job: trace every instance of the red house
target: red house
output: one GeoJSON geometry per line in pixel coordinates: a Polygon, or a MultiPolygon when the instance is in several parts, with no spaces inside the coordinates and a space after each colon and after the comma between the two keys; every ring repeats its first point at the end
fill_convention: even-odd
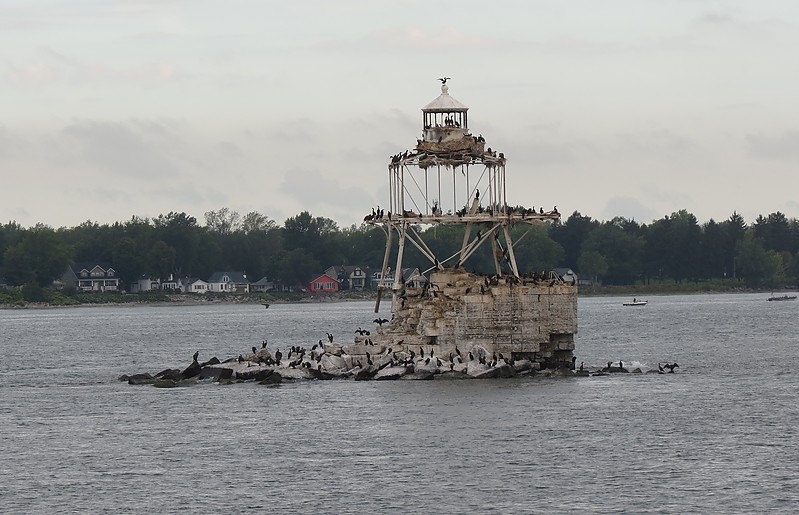
{"type": "Polygon", "coordinates": [[[339,282],[334,278],[327,274],[323,274],[309,283],[309,291],[312,293],[331,293],[339,291],[339,282]]]}

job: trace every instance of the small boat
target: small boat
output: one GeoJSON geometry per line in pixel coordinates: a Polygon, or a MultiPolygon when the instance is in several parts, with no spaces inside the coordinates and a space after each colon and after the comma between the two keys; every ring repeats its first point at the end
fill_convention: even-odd
{"type": "Polygon", "coordinates": [[[262,304],[265,308],[269,308],[270,306],[270,304],[265,302],[262,303],[262,304]]]}
{"type": "Polygon", "coordinates": [[[648,301],[646,300],[639,300],[634,298],[631,302],[625,302],[624,301],[623,306],[643,306],[647,305],[648,301]]]}
{"type": "Polygon", "coordinates": [[[768,298],[768,301],[779,301],[796,300],[798,296],[794,295],[790,295],[790,296],[786,294],[787,295],[779,296],[772,296],[768,298]]]}

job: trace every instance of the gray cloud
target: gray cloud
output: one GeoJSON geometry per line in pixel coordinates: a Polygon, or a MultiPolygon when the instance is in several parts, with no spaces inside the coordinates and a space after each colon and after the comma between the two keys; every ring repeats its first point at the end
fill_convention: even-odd
{"type": "Polygon", "coordinates": [[[764,134],[748,135],[746,141],[750,154],[756,158],[783,160],[794,160],[799,158],[799,131],[787,131],[777,136],[764,134]]]}
{"type": "Polygon", "coordinates": [[[320,209],[327,211],[333,209],[347,214],[346,219],[353,219],[353,212],[366,212],[375,201],[370,195],[353,181],[349,175],[339,176],[335,179],[315,169],[303,169],[296,168],[288,170],[285,174],[283,182],[277,188],[296,202],[302,210],[313,212],[320,209]]]}
{"type": "Polygon", "coordinates": [[[628,155],[632,153],[656,160],[664,160],[671,163],[690,162],[695,163],[703,157],[702,147],[695,141],[685,136],[662,127],[646,129],[639,129],[634,132],[630,132],[618,135],[618,143],[623,148],[619,151],[619,155],[628,155]]]}
{"type": "MultiPolygon", "coordinates": [[[[675,206],[673,210],[678,210],[677,206],[686,206],[692,204],[692,198],[688,195],[684,193],[670,190],[665,190],[666,186],[653,181],[651,178],[647,178],[646,180],[640,183],[641,191],[647,198],[659,203],[660,205],[669,206],[675,206]]],[[[678,187],[678,180],[669,186],[673,188],[678,187]]]]}
{"type": "Polygon", "coordinates": [[[72,124],[63,129],[62,136],[66,143],[64,147],[70,149],[73,166],[78,168],[87,167],[102,173],[102,176],[158,179],[162,180],[176,175],[177,169],[169,155],[158,147],[171,145],[169,141],[149,140],[144,131],[138,131],[129,124],[110,122],[81,121],[72,124]]]}
{"type": "Polygon", "coordinates": [[[642,202],[635,198],[626,196],[612,196],[606,203],[601,215],[603,219],[609,220],[617,216],[635,220],[640,223],[649,223],[658,217],[657,212],[653,209],[644,205],[642,202]]]}

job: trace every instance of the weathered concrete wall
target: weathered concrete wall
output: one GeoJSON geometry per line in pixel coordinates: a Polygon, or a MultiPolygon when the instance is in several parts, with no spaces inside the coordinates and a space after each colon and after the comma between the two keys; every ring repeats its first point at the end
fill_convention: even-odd
{"type": "Polygon", "coordinates": [[[558,280],[518,280],[512,277],[500,278],[488,278],[457,270],[432,273],[430,287],[422,290],[407,290],[399,302],[392,322],[381,330],[373,341],[397,351],[408,349],[419,353],[420,347],[445,359],[458,348],[464,356],[475,346],[483,347],[490,355],[502,353],[506,358],[520,359],[525,358],[547,366],[567,366],[571,364],[574,347],[574,335],[577,330],[577,287],[558,280]]]}

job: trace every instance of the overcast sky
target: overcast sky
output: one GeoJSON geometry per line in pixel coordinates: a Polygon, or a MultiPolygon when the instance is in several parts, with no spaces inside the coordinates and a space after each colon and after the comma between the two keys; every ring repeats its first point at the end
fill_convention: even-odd
{"type": "Polygon", "coordinates": [[[509,203],[560,208],[605,220],[619,215],[645,223],[684,208],[701,221],[725,219],[735,210],[748,221],[778,210],[799,218],[799,2],[792,0],[537,0],[449,1],[423,0],[0,0],[0,221],[72,227],[88,220],[105,223],[183,211],[203,222],[205,212],[226,207],[243,214],[256,210],[281,223],[304,209],[345,226],[359,222],[372,206],[388,201],[386,168],[390,155],[414,146],[421,129],[421,108],[440,94],[439,76],[449,76],[450,95],[469,107],[469,128],[507,156],[509,203]]]}

